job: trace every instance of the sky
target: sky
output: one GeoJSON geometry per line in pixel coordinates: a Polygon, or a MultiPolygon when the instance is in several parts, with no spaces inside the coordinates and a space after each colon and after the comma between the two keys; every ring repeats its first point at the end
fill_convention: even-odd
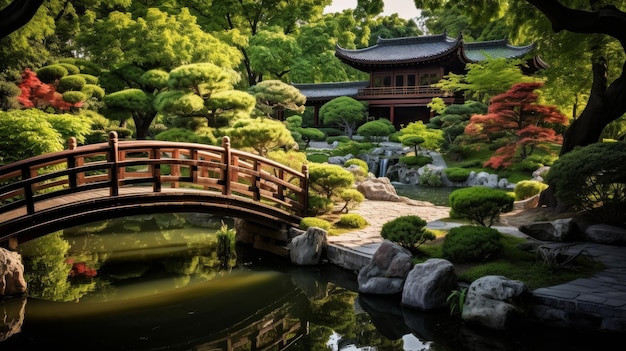
{"type": "MultiPolygon", "coordinates": [[[[400,18],[411,19],[418,16],[419,12],[416,8],[413,0],[384,0],[384,10],[382,14],[387,16],[397,12],[400,18]]],[[[326,13],[339,12],[345,9],[355,9],[358,0],[334,0],[331,6],[327,7],[324,12],[326,13]]]]}

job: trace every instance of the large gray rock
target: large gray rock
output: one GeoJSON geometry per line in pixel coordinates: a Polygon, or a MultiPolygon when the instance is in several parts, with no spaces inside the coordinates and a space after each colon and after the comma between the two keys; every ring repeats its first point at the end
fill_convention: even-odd
{"type": "Polygon", "coordinates": [[[0,248],[0,296],[20,295],[26,292],[27,288],[27,284],[24,278],[24,267],[21,256],[19,253],[0,248]]]}
{"type": "Polygon", "coordinates": [[[363,293],[378,294],[396,294],[401,293],[407,276],[412,267],[412,255],[409,250],[388,240],[384,240],[372,257],[369,263],[359,271],[357,279],[359,292],[363,293]]]}
{"type": "Polygon", "coordinates": [[[390,182],[389,178],[383,177],[377,178],[368,178],[360,182],[357,186],[357,190],[363,194],[366,198],[372,200],[390,201],[394,201],[398,202],[403,200],[398,196],[394,186],[390,182]]]}
{"type": "Polygon", "coordinates": [[[552,221],[544,221],[531,223],[522,225],[519,227],[519,231],[536,239],[544,241],[567,242],[578,240],[580,237],[576,225],[573,223],[571,218],[567,218],[563,219],[559,219],[552,221]]]}
{"type": "Polygon", "coordinates": [[[451,292],[458,287],[457,277],[452,263],[444,259],[428,259],[427,261],[415,265],[406,278],[403,290],[401,304],[422,310],[431,310],[441,308],[447,306],[447,299],[451,292]]]}
{"type": "Polygon", "coordinates": [[[532,294],[522,281],[511,280],[501,276],[492,276],[484,276],[474,281],[468,289],[464,305],[462,311],[462,319],[471,323],[479,324],[492,329],[500,330],[504,330],[511,325],[526,317],[532,306],[532,294]]]}
{"type": "Polygon", "coordinates": [[[319,263],[323,252],[327,245],[327,232],[323,229],[315,227],[310,227],[304,234],[294,237],[288,245],[291,262],[298,265],[315,265],[319,263]]]}
{"type": "Polygon", "coordinates": [[[585,228],[585,236],[588,241],[597,243],[618,245],[622,245],[626,244],[626,229],[619,227],[607,224],[594,224],[585,228]]]}

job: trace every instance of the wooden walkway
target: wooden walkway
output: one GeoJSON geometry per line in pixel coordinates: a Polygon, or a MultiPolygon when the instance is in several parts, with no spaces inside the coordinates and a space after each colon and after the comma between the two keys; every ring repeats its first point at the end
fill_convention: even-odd
{"type": "Polygon", "coordinates": [[[109,143],[90,145],[36,157],[0,167],[0,242],[15,238],[24,241],[67,227],[96,220],[146,213],[171,212],[204,212],[241,218],[271,227],[296,226],[306,214],[308,193],[308,176],[306,167],[300,172],[259,156],[231,149],[228,138],[224,138],[222,147],[197,144],[150,141],[138,141],[118,142],[116,135],[112,133],[109,143]]]}

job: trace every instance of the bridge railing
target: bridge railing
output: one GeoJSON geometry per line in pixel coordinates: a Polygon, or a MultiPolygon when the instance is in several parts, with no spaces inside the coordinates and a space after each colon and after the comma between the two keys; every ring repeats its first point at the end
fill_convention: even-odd
{"type": "Polygon", "coordinates": [[[222,147],[200,144],[157,141],[118,141],[116,132],[111,132],[108,143],[87,145],[23,160],[0,167],[0,216],[12,210],[25,207],[27,214],[35,213],[37,203],[51,198],[71,195],[95,189],[109,188],[109,196],[118,196],[122,188],[127,189],[139,186],[151,186],[153,192],[161,192],[168,188],[216,192],[226,196],[243,197],[279,208],[300,217],[306,216],[308,204],[308,172],[305,164],[300,172],[278,163],[256,155],[231,148],[229,137],[223,137],[222,147]]]}

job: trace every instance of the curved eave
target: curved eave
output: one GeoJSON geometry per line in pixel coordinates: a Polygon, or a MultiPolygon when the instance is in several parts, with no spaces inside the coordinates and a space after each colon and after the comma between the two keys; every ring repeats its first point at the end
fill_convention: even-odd
{"type": "Polygon", "coordinates": [[[369,81],[357,81],[353,82],[333,82],[310,84],[302,84],[292,83],[292,85],[300,91],[307,98],[307,102],[322,101],[327,101],[340,96],[345,96],[356,97],[359,90],[365,88],[369,83],[369,81]]]}
{"type": "Polygon", "coordinates": [[[355,68],[366,67],[397,66],[422,64],[441,60],[457,54],[458,50],[462,47],[462,42],[459,37],[455,39],[443,35],[422,37],[413,37],[390,39],[379,38],[378,44],[364,49],[351,50],[340,47],[337,43],[335,50],[335,56],[345,63],[355,68]]]}
{"type": "Polygon", "coordinates": [[[465,43],[464,48],[464,54],[470,64],[486,60],[488,56],[492,58],[504,58],[511,59],[522,58],[532,52],[535,48],[535,43],[524,46],[515,46],[511,45],[504,39],[500,40],[472,43],[465,43]]]}
{"type": "Polygon", "coordinates": [[[419,64],[425,64],[445,60],[456,57],[461,47],[457,46],[452,47],[445,51],[437,54],[425,57],[417,57],[398,60],[399,59],[379,60],[370,60],[364,59],[360,60],[346,55],[339,50],[345,50],[337,46],[335,56],[343,62],[354,68],[359,69],[365,67],[391,67],[412,65],[419,64]]]}

